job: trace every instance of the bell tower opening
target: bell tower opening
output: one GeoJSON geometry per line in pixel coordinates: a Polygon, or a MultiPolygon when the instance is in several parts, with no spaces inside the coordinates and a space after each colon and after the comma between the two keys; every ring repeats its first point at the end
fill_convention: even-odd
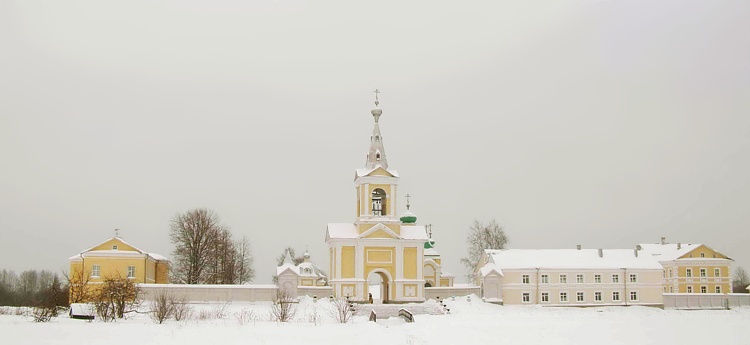
{"type": "Polygon", "coordinates": [[[384,190],[380,188],[375,188],[372,193],[372,214],[375,216],[382,216],[386,215],[386,194],[384,190]]]}

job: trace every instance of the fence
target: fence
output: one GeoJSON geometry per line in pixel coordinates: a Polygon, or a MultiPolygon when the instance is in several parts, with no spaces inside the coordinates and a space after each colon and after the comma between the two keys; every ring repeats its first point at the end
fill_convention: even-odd
{"type": "Polygon", "coordinates": [[[665,293],[663,295],[664,309],[671,309],[693,310],[718,309],[729,309],[739,307],[750,307],[750,294],[687,294],[665,293]]]}

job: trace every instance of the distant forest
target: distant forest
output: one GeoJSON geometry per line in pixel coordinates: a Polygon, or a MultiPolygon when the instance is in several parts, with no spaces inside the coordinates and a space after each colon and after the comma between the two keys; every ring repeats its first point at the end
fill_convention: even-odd
{"type": "Polygon", "coordinates": [[[19,275],[12,271],[13,270],[0,270],[0,306],[38,306],[51,296],[55,296],[57,305],[68,305],[68,293],[67,278],[61,278],[57,273],[44,270],[39,271],[35,270],[30,270],[24,271],[19,275]]]}

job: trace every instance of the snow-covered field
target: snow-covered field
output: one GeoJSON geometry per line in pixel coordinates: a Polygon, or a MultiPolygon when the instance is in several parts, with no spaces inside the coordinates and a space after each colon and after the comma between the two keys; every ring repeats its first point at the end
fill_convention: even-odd
{"type": "Polygon", "coordinates": [[[195,304],[195,317],[186,321],[169,320],[164,324],[155,324],[148,315],[140,314],[112,323],[70,319],[66,316],[55,318],[49,323],[34,323],[29,316],[0,315],[0,342],[4,344],[105,344],[109,345],[160,344],[210,345],[229,344],[629,344],[750,344],[750,308],[714,311],[679,311],[640,307],[569,308],[545,308],[534,306],[499,306],[483,303],[475,298],[469,303],[465,297],[446,301],[451,311],[448,315],[415,315],[416,322],[409,324],[394,318],[372,323],[364,316],[356,316],[350,324],[337,324],[327,311],[330,306],[326,300],[315,302],[306,298],[300,302],[295,320],[289,323],[269,322],[270,303],[195,304]],[[213,315],[223,308],[225,316],[219,319],[198,318],[202,309],[204,318],[213,315]],[[313,323],[315,315],[320,319],[313,323]]]}

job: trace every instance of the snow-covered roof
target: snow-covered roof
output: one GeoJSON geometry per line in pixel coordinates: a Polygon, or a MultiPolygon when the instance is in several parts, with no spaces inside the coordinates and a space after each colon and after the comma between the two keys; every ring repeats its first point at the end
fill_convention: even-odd
{"type": "Polygon", "coordinates": [[[279,275],[284,272],[284,271],[289,270],[294,273],[298,275],[299,275],[299,270],[298,272],[297,267],[290,263],[285,263],[280,266],[277,267],[277,275],[279,275]]]}
{"type": "Polygon", "coordinates": [[[489,256],[489,262],[495,264],[498,269],[518,269],[537,268],[560,269],[618,269],[622,268],[635,269],[662,269],[661,264],[651,256],[641,253],[636,257],[634,249],[603,249],[601,258],[597,249],[506,249],[504,250],[484,250],[489,256]]]}
{"type": "Polygon", "coordinates": [[[703,244],[694,244],[688,243],[684,244],[670,243],[663,244],[657,243],[651,243],[647,244],[639,244],[643,252],[655,257],[660,261],[674,260],[701,246],[703,244]]]}
{"type": "Polygon", "coordinates": [[[169,261],[167,258],[159,254],[153,253],[148,253],[136,247],[119,237],[115,236],[85,250],[69,258],[70,261],[77,261],[87,256],[138,256],[147,255],[158,261],[169,261]],[[135,250],[92,250],[112,240],[116,240],[134,249],[135,250]]]}
{"type": "Polygon", "coordinates": [[[436,249],[434,248],[427,248],[426,250],[425,248],[423,254],[426,256],[438,256],[440,255],[436,249]]]}
{"type": "Polygon", "coordinates": [[[354,239],[359,235],[358,230],[355,224],[351,223],[329,223],[327,227],[327,238],[346,239],[354,239]]]}
{"type": "Polygon", "coordinates": [[[401,225],[401,237],[405,239],[422,240],[429,240],[426,232],[424,226],[407,226],[401,225]]]}
{"type": "Polygon", "coordinates": [[[502,272],[494,263],[490,262],[486,264],[479,270],[480,276],[485,277],[491,273],[495,271],[498,275],[503,276],[502,272]]]}
{"type": "Polygon", "coordinates": [[[370,169],[366,168],[359,168],[355,170],[356,172],[356,177],[361,177],[369,175],[369,174],[378,169],[381,168],[388,172],[390,174],[395,177],[399,177],[398,173],[397,171],[393,169],[389,169],[385,168],[380,165],[376,165],[376,166],[370,169]]]}
{"type": "Polygon", "coordinates": [[[443,269],[442,271],[441,269],[441,277],[449,278],[453,278],[456,276],[443,269]]]}

